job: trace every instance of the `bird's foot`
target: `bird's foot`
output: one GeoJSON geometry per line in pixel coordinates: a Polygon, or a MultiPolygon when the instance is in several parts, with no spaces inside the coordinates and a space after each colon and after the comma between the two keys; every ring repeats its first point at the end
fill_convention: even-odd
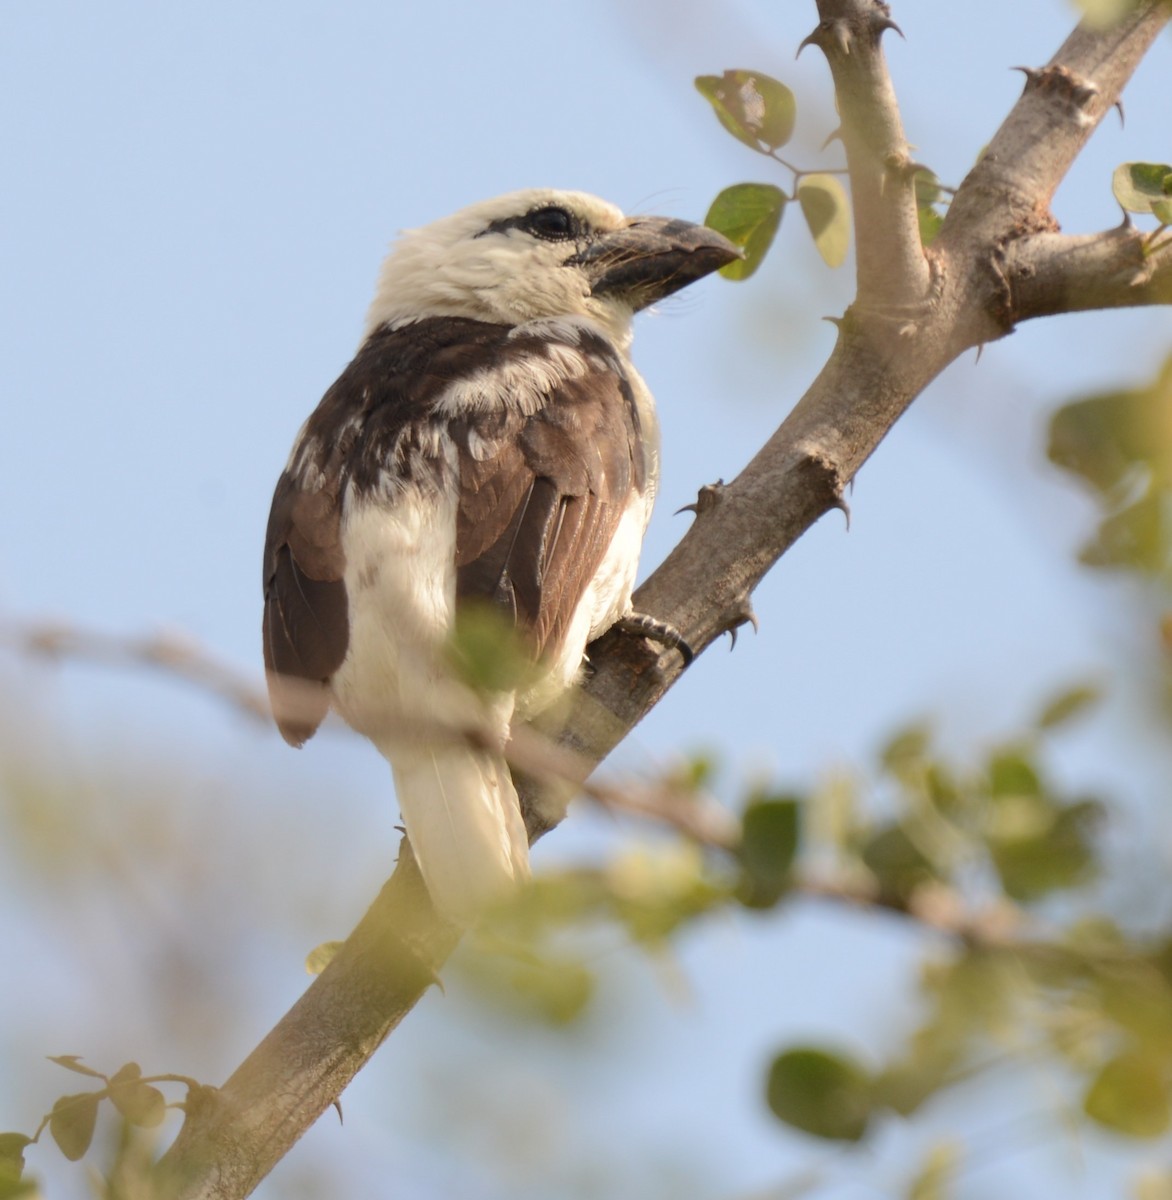
{"type": "Polygon", "coordinates": [[[673,626],[647,614],[632,612],[619,619],[614,626],[623,633],[648,639],[658,643],[669,649],[676,649],[680,654],[687,668],[695,658],[694,652],[678,630],[673,626]]]}

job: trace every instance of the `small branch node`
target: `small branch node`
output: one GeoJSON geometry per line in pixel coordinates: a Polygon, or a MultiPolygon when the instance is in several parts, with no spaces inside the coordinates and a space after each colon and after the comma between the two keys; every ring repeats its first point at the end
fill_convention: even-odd
{"type": "Polygon", "coordinates": [[[1093,81],[1078,75],[1062,64],[1052,64],[1042,69],[1019,67],[1011,68],[1023,72],[1026,77],[1024,93],[1036,90],[1053,95],[1065,101],[1077,111],[1080,117],[1086,119],[1086,112],[1100,94],[1100,89],[1093,81]]]}

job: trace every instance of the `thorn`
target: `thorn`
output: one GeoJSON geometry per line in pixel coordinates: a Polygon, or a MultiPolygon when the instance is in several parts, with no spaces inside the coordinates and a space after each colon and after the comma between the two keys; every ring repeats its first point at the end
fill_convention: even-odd
{"type": "Polygon", "coordinates": [[[889,30],[896,32],[903,40],[907,40],[905,35],[896,22],[889,17],[885,16],[875,23],[875,27],[879,35],[889,30]]]}
{"type": "Polygon", "coordinates": [[[337,1111],[340,1126],[344,1124],[343,1112],[340,1099],[335,1098],[332,1103],[332,1107],[337,1111]]]}
{"type": "MultiPolygon", "coordinates": [[[[846,530],[849,534],[851,521],[851,510],[849,505],[843,496],[838,495],[830,506],[844,513],[846,530]]],[[[853,488],[853,479],[850,484],[853,488]]]]}
{"type": "Polygon", "coordinates": [[[900,326],[897,332],[899,337],[906,340],[915,336],[918,331],[918,325],[913,322],[906,322],[900,326]]]}
{"type": "Polygon", "coordinates": [[[749,597],[745,595],[737,604],[721,631],[730,635],[730,653],[735,649],[739,627],[751,623],[755,634],[759,631],[759,621],[752,607],[749,597]]]}
{"type": "Polygon", "coordinates": [[[840,332],[846,323],[845,317],[837,317],[835,316],[827,315],[822,317],[822,320],[832,324],[840,332]]]}
{"type": "Polygon", "coordinates": [[[711,510],[721,502],[725,488],[724,479],[718,479],[715,483],[702,486],[699,491],[695,502],[683,506],[672,515],[678,515],[683,512],[690,511],[699,516],[711,510]]]}
{"type": "Polygon", "coordinates": [[[982,356],[985,342],[977,343],[975,365],[979,363],[982,356]]]}
{"type": "Polygon", "coordinates": [[[819,24],[814,31],[800,42],[795,55],[795,60],[799,57],[804,48],[809,45],[817,46],[820,44],[818,40],[818,35],[830,26],[828,21],[819,24]]]}
{"type": "Polygon", "coordinates": [[[1121,129],[1125,124],[1125,116],[1122,98],[1118,98],[1113,106],[1113,107],[1118,110],[1121,124],[1121,129]]]}
{"type": "Polygon", "coordinates": [[[842,127],[838,126],[827,135],[820,149],[825,150],[836,140],[841,142],[843,137],[842,127]]]}

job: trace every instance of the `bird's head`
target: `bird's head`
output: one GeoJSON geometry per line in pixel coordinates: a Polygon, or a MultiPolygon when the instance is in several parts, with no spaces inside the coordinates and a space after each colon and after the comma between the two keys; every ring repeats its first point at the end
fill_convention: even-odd
{"type": "Polygon", "coordinates": [[[590,318],[604,327],[617,341],[626,342],[632,314],[741,256],[739,249],[717,232],[685,221],[656,217],[626,217],[619,209],[587,193],[531,188],[477,204],[427,226],[404,233],[384,262],[366,326],[367,335],[383,325],[434,315],[462,316],[509,324],[544,318],[590,318]]]}

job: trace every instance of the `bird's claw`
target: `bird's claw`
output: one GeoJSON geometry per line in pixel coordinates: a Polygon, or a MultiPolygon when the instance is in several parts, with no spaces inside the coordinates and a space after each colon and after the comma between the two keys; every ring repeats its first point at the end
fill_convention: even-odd
{"type": "Polygon", "coordinates": [[[676,649],[683,659],[685,667],[689,666],[695,658],[693,650],[677,629],[668,623],[643,613],[630,613],[618,620],[615,626],[620,632],[648,639],[658,643],[669,649],[676,649]]]}

